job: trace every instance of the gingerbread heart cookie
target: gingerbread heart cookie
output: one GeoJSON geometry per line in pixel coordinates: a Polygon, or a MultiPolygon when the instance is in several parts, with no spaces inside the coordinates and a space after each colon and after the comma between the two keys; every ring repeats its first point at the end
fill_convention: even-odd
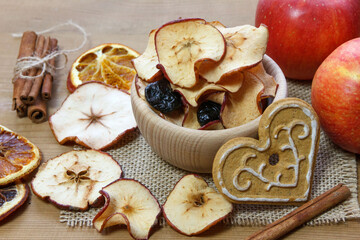
{"type": "Polygon", "coordinates": [[[294,204],[303,202],[308,200],[310,195],[311,189],[312,178],[319,142],[319,136],[320,126],[318,118],[315,112],[309,104],[297,98],[286,98],[273,103],[265,110],[260,120],[258,132],[259,140],[245,137],[241,137],[233,139],[224,144],[218,151],[214,159],[212,175],[215,183],[219,191],[229,200],[236,203],[258,203],[277,204],[281,203],[294,204]]]}

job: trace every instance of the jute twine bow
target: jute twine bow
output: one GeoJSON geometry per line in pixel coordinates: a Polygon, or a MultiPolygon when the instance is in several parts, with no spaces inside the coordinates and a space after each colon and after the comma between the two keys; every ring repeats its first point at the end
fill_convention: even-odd
{"type": "MultiPolygon", "coordinates": [[[[72,26],[81,32],[83,36],[83,40],[81,44],[77,47],[73,49],[56,50],[46,55],[45,57],[41,58],[37,56],[32,56],[20,58],[18,59],[14,68],[14,76],[26,79],[34,79],[38,77],[42,76],[47,72],[54,76],[55,70],[64,69],[67,62],[67,56],[66,54],[70,53],[75,52],[83,48],[88,39],[86,31],[82,27],[75,23],[70,20],[68,22],[57,25],[50,28],[42,31],[36,32],[37,35],[42,34],[50,32],[58,28],[65,26],[72,26]],[[63,66],[55,68],[48,63],[49,60],[58,56],[62,54],[65,58],[65,62],[63,66]],[[30,69],[35,67],[41,69],[42,69],[41,73],[35,76],[26,76],[26,72],[30,69]]],[[[22,33],[13,33],[12,36],[16,38],[22,37],[22,33]]],[[[16,79],[14,77],[13,81],[16,79]]]]}

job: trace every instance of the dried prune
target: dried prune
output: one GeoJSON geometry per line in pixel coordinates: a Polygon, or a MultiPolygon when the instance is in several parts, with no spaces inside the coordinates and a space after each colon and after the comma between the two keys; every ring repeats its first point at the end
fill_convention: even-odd
{"type": "Polygon", "coordinates": [[[220,115],[221,105],[212,101],[205,101],[207,102],[203,102],[199,107],[197,113],[197,118],[200,125],[203,126],[208,123],[212,121],[218,120],[220,119],[220,115]]]}
{"type": "Polygon", "coordinates": [[[168,81],[164,78],[162,79],[157,81],[153,83],[150,83],[145,89],[145,97],[149,104],[157,110],[163,113],[168,113],[181,107],[182,106],[181,95],[177,92],[172,91],[171,87],[168,81]]]}
{"type": "Polygon", "coordinates": [[[274,97],[272,96],[265,95],[267,96],[262,96],[259,105],[260,103],[260,109],[262,110],[262,114],[268,106],[274,101],[274,97]]]}

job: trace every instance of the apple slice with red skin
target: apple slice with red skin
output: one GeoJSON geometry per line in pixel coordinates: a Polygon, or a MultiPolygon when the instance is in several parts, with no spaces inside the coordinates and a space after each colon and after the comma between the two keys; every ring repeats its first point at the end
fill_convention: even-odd
{"type": "Polygon", "coordinates": [[[142,100],[146,101],[145,94],[145,89],[148,84],[147,82],[143,81],[136,75],[134,82],[136,91],[139,98],[140,97],[142,100]]]}
{"type": "Polygon", "coordinates": [[[34,194],[43,199],[46,199],[61,209],[81,210],[82,211],[87,210],[89,206],[96,207],[100,206],[105,201],[99,191],[106,185],[121,177],[122,171],[120,166],[109,154],[95,150],[82,150],[80,151],[71,151],[49,160],[41,165],[31,185],[34,194]]]}
{"type": "Polygon", "coordinates": [[[138,77],[147,82],[154,82],[158,80],[163,76],[161,71],[156,67],[159,63],[155,46],[155,34],[157,30],[158,29],[155,29],[150,32],[147,46],[143,54],[138,57],[137,58],[132,60],[132,63],[134,67],[137,72],[138,77]]]}
{"type": "Polygon", "coordinates": [[[231,28],[223,27],[217,23],[216,26],[223,35],[226,41],[226,53],[223,59],[217,63],[208,63],[201,65],[199,72],[201,76],[205,78],[209,82],[216,83],[222,81],[235,72],[250,68],[261,62],[265,53],[268,39],[268,31],[266,27],[262,25],[258,28],[248,25],[239,26],[231,28]]]}
{"type": "Polygon", "coordinates": [[[116,225],[120,225],[122,224],[126,225],[131,236],[135,239],[148,239],[149,237],[150,231],[155,224],[157,224],[157,220],[161,212],[161,209],[157,200],[147,188],[138,181],[131,179],[120,179],[110,183],[99,192],[105,197],[106,201],[105,205],[101,211],[94,217],[93,222],[95,228],[100,232],[105,228],[116,225]]]}
{"type": "Polygon", "coordinates": [[[49,117],[49,123],[52,131],[57,141],[61,144],[68,142],[75,142],[88,148],[100,150],[108,148],[112,146],[116,143],[126,134],[136,129],[137,126],[132,111],[130,95],[126,92],[101,82],[86,82],[78,87],[73,93],[68,96],[57,111],[49,117]]]}
{"type": "Polygon", "coordinates": [[[221,194],[217,193],[214,189],[209,187],[205,180],[198,176],[193,174],[183,176],[176,185],[163,206],[163,214],[168,224],[177,231],[183,234],[190,236],[199,234],[205,231],[226,217],[233,209],[233,205],[224,198],[221,194]]]}
{"type": "Polygon", "coordinates": [[[220,31],[213,26],[202,19],[196,18],[191,19],[183,19],[174,21],[166,24],[159,28],[155,35],[155,46],[159,62],[158,66],[162,71],[167,79],[174,84],[184,88],[191,88],[196,84],[198,76],[197,70],[200,64],[204,61],[213,62],[217,62],[221,60],[225,54],[226,51],[224,38],[220,31]]]}
{"type": "Polygon", "coordinates": [[[222,122],[225,128],[230,128],[242,125],[246,123],[255,119],[261,115],[262,111],[259,104],[262,94],[264,90],[264,86],[262,82],[252,73],[246,70],[244,73],[245,78],[242,86],[238,92],[234,93],[225,93],[225,102],[222,108],[220,116],[222,122]]]}
{"type": "Polygon", "coordinates": [[[215,84],[208,82],[200,76],[196,85],[191,88],[182,88],[176,85],[171,84],[172,90],[179,92],[187,103],[194,107],[198,107],[198,102],[201,97],[212,93],[221,91],[226,92],[231,92],[233,93],[238,91],[241,87],[243,80],[243,72],[235,72],[228,78],[224,79],[224,81],[215,84]]]}
{"type": "Polygon", "coordinates": [[[253,68],[246,70],[252,73],[263,83],[264,87],[263,95],[266,96],[268,96],[275,97],[278,86],[273,76],[269,75],[264,68],[264,67],[261,61],[260,63],[253,67],[253,68]]]}
{"type": "Polygon", "coordinates": [[[25,183],[23,183],[19,180],[7,186],[1,186],[0,191],[0,221],[4,219],[24,204],[28,197],[30,191],[28,185],[25,183]]]}

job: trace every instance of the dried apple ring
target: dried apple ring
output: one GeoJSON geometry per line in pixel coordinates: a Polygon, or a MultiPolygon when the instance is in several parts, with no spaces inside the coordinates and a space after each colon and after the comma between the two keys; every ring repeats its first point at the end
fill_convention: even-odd
{"type": "Polygon", "coordinates": [[[205,78],[208,82],[215,83],[222,81],[230,75],[237,71],[241,71],[252,67],[261,62],[265,53],[268,39],[268,31],[266,27],[262,25],[258,28],[248,25],[239,26],[231,28],[226,28],[216,24],[216,27],[223,35],[226,41],[226,53],[224,58],[219,63],[213,64],[202,64],[199,70],[201,76],[205,78]]]}
{"type": "Polygon", "coordinates": [[[147,188],[138,181],[131,179],[119,179],[103,188],[100,192],[106,199],[106,203],[103,209],[94,217],[93,222],[95,228],[100,232],[105,228],[116,225],[122,224],[126,225],[131,236],[135,239],[148,239],[152,227],[157,223],[157,219],[161,212],[161,209],[157,200],[147,188]]]}
{"type": "Polygon", "coordinates": [[[202,19],[183,19],[168,23],[159,28],[155,35],[155,44],[159,62],[159,66],[167,79],[172,83],[181,87],[188,88],[195,86],[198,78],[197,69],[203,61],[217,62],[221,60],[226,52],[225,45],[225,41],[223,35],[214,27],[202,19]]]}
{"type": "Polygon", "coordinates": [[[199,176],[193,174],[189,174],[181,178],[167,198],[166,202],[163,206],[163,214],[168,224],[177,231],[185,235],[190,236],[200,234],[219,222],[227,216],[233,209],[233,205],[214,189],[208,186],[205,180],[199,176]]]}
{"type": "Polygon", "coordinates": [[[101,203],[103,203],[103,199],[99,192],[104,186],[121,177],[122,171],[120,166],[109,154],[94,150],[84,150],[80,151],[70,151],[52,159],[41,165],[38,172],[32,182],[31,186],[34,193],[42,199],[47,199],[61,209],[86,210],[91,206],[97,206],[101,203]]]}
{"type": "Polygon", "coordinates": [[[143,54],[138,57],[137,58],[132,60],[133,65],[137,73],[137,76],[146,82],[153,82],[159,80],[162,76],[162,72],[156,67],[158,63],[159,65],[157,54],[155,47],[155,34],[157,30],[157,29],[151,31],[149,35],[148,44],[143,54]]]}
{"type": "Polygon", "coordinates": [[[132,111],[130,96],[127,92],[101,82],[87,82],[78,87],[74,92],[67,97],[59,109],[54,114],[49,117],[49,123],[52,130],[57,141],[61,144],[68,142],[75,142],[88,148],[100,150],[111,147],[115,144],[124,136],[129,132],[132,132],[137,126],[132,111]]]}
{"type": "Polygon", "coordinates": [[[247,70],[244,74],[245,78],[242,86],[238,92],[234,93],[226,93],[224,106],[221,113],[221,119],[223,124],[225,128],[230,128],[242,125],[255,119],[261,115],[261,110],[259,106],[260,98],[264,90],[264,84],[252,73],[247,70]]]}

